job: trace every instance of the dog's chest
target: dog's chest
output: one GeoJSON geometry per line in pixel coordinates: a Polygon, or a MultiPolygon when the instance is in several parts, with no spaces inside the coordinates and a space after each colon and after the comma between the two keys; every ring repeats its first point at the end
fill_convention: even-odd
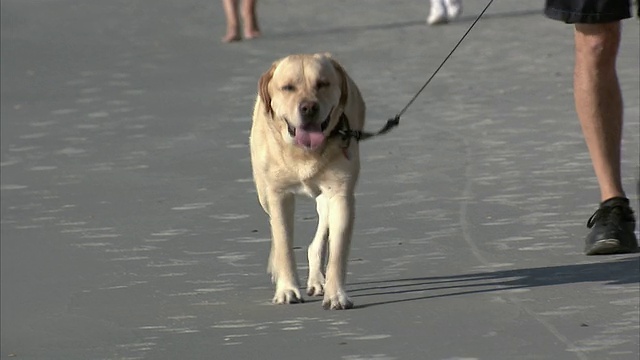
{"type": "Polygon", "coordinates": [[[299,195],[306,195],[311,197],[314,198],[321,194],[322,191],[321,191],[320,187],[315,184],[311,182],[303,182],[292,188],[293,192],[299,195]]]}

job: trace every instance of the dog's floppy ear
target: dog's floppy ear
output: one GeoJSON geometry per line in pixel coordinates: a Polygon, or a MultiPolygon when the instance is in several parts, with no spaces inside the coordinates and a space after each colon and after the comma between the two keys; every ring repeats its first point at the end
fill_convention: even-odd
{"type": "Polygon", "coordinates": [[[258,94],[266,109],[267,114],[272,115],[274,110],[271,107],[271,98],[268,87],[278,63],[279,62],[274,62],[269,70],[264,73],[260,78],[258,84],[258,94]]]}
{"type": "Polygon", "coordinates": [[[349,89],[348,86],[348,80],[346,72],[342,66],[334,59],[332,58],[330,54],[326,53],[325,55],[331,62],[335,69],[338,73],[340,78],[341,83],[340,85],[341,93],[339,101],[339,107],[343,110],[345,109],[348,98],[349,89]]]}

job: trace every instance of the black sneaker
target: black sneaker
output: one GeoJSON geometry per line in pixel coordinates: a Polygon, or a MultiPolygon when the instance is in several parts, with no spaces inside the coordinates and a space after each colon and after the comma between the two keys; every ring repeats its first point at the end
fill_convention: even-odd
{"type": "Polygon", "coordinates": [[[585,243],[585,251],[586,255],[599,255],[623,253],[632,253],[638,251],[638,242],[634,232],[635,228],[635,219],[627,198],[615,197],[601,203],[598,210],[594,213],[588,221],[586,226],[592,230],[587,237],[585,243]]]}

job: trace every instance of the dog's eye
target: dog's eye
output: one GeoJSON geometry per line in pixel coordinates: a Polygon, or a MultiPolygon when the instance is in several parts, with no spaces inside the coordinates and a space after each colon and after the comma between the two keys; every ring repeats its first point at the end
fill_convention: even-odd
{"type": "Polygon", "coordinates": [[[316,84],[316,88],[319,89],[330,86],[330,83],[327,81],[318,81],[316,84]]]}
{"type": "Polygon", "coordinates": [[[292,85],[288,84],[281,87],[283,88],[280,88],[284,91],[289,92],[295,91],[295,87],[292,85]]]}

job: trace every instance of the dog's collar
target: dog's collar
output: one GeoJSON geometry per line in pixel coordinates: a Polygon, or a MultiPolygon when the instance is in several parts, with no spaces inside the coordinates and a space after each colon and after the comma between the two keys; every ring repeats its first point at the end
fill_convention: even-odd
{"type": "Polygon", "coordinates": [[[336,137],[340,137],[342,141],[341,147],[345,148],[349,148],[351,138],[353,138],[357,141],[363,140],[363,132],[358,130],[352,130],[349,124],[349,121],[345,113],[342,113],[336,126],[332,131],[329,136],[331,138],[336,137]]]}
{"type": "Polygon", "coordinates": [[[385,134],[395,127],[399,125],[400,115],[397,115],[393,118],[388,119],[386,124],[378,131],[373,133],[360,130],[351,130],[348,119],[344,113],[342,113],[338,124],[331,133],[330,136],[340,136],[345,144],[344,147],[348,147],[350,139],[353,138],[358,142],[372,138],[376,136],[385,134]]]}

